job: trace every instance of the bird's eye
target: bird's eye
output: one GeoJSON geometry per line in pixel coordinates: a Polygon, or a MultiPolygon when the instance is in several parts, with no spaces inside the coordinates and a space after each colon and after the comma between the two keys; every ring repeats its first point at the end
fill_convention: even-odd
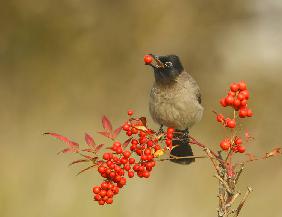
{"type": "Polygon", "coordinates": [[[172,62],[165,62],[165,67],[172,67],[173,66],[172,62]]]}

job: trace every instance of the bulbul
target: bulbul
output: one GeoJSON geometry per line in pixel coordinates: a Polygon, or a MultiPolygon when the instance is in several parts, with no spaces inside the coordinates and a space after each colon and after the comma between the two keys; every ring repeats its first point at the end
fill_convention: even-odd
{"type": "MultiPolygon", "coordinates": [[[[192,148],[189,144],[189,136],[188,138],[189,129],[196,123],[201,120],[203,113],[203,108],[201,104],[201,96],[199,87],[195,80],[191,76],[184,68],[178,56],[174,55],[159,56],[151,54],[148,54],[155,60],[149,64],[154,69],[155,81],[151,90],[149,102],[149,109],[153,120],[162,126],[170,127],[175,129],[174,137],[172,143],[173,147],[170,154],[177,157],[182,157],[193,156],[192,148]]],[[[189,164],[196,160],[193,158],[181,158],[179,159],[172,159],[171,161],[181,164],[189,164]]]]}

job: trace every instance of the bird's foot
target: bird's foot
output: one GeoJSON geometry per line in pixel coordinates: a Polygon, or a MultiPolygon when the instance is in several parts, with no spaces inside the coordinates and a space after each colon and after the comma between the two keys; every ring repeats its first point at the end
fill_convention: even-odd
{"type": "Polygon", "coordinates": [[[158,134],[163,134],[164,133],[163,126],[162,124],[159,129],[158,134]]]}

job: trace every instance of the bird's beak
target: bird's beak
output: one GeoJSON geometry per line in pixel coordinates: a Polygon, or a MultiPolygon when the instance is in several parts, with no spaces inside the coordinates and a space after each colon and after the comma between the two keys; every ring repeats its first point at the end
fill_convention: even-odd
{"type": "Polygon", "coordinates": [[[154,64],[153,62],[150,64],[148,64],[154,68],[164,68],[164,64],[159,60],[158,56],[153,54],[149,54],[154,60],[154,64]]]}

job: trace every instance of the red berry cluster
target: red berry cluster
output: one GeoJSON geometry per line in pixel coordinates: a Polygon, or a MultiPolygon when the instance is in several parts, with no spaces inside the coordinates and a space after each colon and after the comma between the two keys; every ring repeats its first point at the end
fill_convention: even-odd
{"type": "Polygon", "coordinates": [[[223,140],[222,142],[221,140],[220,146],[222,150],[226,151],[230,149],[231,148],[233,152],[235,152],[244,153],[245,151],[245,147],[241,145],[243,142],[241,138],[240,137],[236,137],[233,141],[228,138],[223,140]]]}
{"type": "MultiPolygon", "coordinates": [[[[145,130],[142,122],[137,119],[132,119],[135,121],[125,123],[122,127],[123,131],[127,133],[125,134],[129,137],[136,135],[136,139],[130,138],[131,142],[130,149],[125,151],[126,147],[116,140],[110,148],[113,151],[107,152],[103,154],[103,160],[101,160],[98,169],[98,171],[102,177],[106,179],[100,186],[93,186],[94,199],[101,205],[113,203],[113,196],[119,192],[119,188],[121,188],[125,185],[127,180],[126,175],[130,178],[132,178],[136,175],[141,178],[149,178],[151,172],[156,163],[154,158],[158,157],[154,155],[155,152],[161,149],[161,147],[158,143],[158,138],[152,139],[152,132],[149,130],[145,130]],[[137,154],[138,160],[132,157],[133,154],[137,154]]],[[[133,111],[129,110],[127,115],[132,116],[133,115],[133,111]]],[[[173,132],[170,128],[169,132],[173,132]]]]}
{"type": "Polygon", "coordinates": [[[247,106],[248,100],[250,96],[248,89],[247,91],[247,86],[245,82],[243,81],[242,81],[238,83],[232,83],[230,86],[230,90],[225,98],[223,98],[220,100],[220,104],[224,107],[229,106],[233,107],[236,111],[239,111],[239,117],[242,118],[248,117],[252,117],[253,113],[252,112],[247,106]]]}
{"type": "Polygon", "coordinates": [[[166,139],[166,144],[167,146],[171,151],[172,147],[172,142],[174,130],[173,128],[167,128],[166,139]]]}
{"type": "MultiPolygon", "coordinates": [[[[253,115],[252,111],[249,109],[247,104],[250,96],[248,89],[247,91],[247,87],[246,82],[242,81],[238,83],[232,83],[230,86],[230,90],[225,98],[222,98],[220,101],[221,106],[225,107],[229,106],[233,108],[234,110],[234,117],[232,118],[225,118],[223,114],[217,114],[216,119],[218,122],[222,123],[225,127],[233,129],[236,128],[236,114],[238,114],[238,117],[243,118],[248,117],[252,117],[253,115]]],[[[220,142],[220,145],[221,149],[226,151],[231,149],[234,152],[244,153],[245,152],[245,148],[242,144],[242,140],[240,137],[236,136],[232,139],[227,138],[220,142]]]]}

